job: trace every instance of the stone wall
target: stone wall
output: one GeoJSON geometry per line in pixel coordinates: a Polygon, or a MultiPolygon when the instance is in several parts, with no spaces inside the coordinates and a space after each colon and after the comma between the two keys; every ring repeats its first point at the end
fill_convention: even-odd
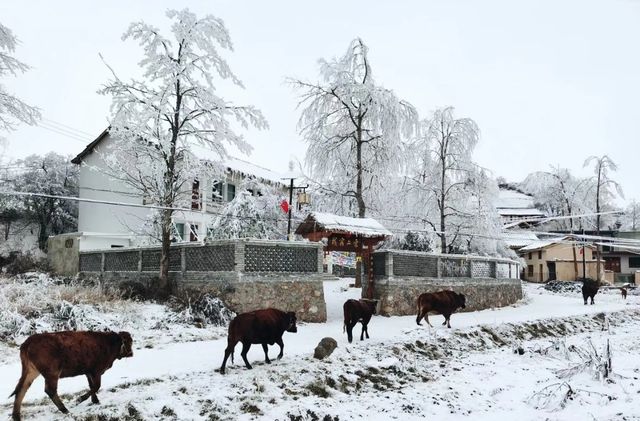
{"type": "MultiPolygon", "coordinates": [[[[466,312],[510,305],[522,298],[522,290],[519,278],[519,263],[513,260],[465,255],[449,255],[393,250],[374,252],[374,288],[373,297],[380,300],[380,315],[412,315],[417,313],[417,299],[421,293],[450,290],[466,295],[466,312]]],[[[368,285],[364,282],[363,297],[368,296],[368,285]]]]}
{"type": "Polygon", "coordinates": [[[382,315],[417,315],[417,298],[423,293],[445,290],[451,290],[455,292],[464,294],[466,298],[466,308],[458,311],[473,311],[510,305],[522,298],[521,281],[516,279],[493,279],[489,278],[467,279],[443,279],[413,277],[409,278],[398,278],[375,281],[375,298],[380,300],[379,308],[382,315]]]}
{"type": "MultiPolygon", "coordinates": [[[[270,307],[274,307],[286,311],[295,311],[299,320],[309,322],[326,322],[326,305],[323,292],[323,280],[328,277],[322,274],[322,243],[255,240],[223,240],[204,244],[180,245],[172,246],[170,253],[170,278],[175,287],[174,292],[178,295],[192,295],[208,292],[220,297],[231,310],[240,313],[270,307]]],[[[142,284],[149,292],[155,289],[159,270],[160,250],[156,248],[134,248],[81,252],[79,265],[83,275],[96,276],[107,282],[133,282],[142,284]]]]}

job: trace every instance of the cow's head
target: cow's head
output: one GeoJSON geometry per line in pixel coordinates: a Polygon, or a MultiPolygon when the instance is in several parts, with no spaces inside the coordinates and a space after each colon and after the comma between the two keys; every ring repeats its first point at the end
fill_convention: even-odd
{"type": "Polygon", "coordinates": [[[371,313],[375,315],[376,313],[377,305],[379,300],[371,299],[362,299],[361,301],[365,303],[371,312],[371,313]]]}
{"type": "Polygon", "coordinates": [[[286,314],[287,322],[287,326],[286,331],[290,332],[295,333],[297,332],[296,319],[297,321],[295,312],[287,312],[286,314]]]}
{"type": "Polygon", "coordinates": [[[465,308],[466,302],[466,298],[464,294],[458,293],[457,295],[456,293],[456,298],[458,306],[462,308],[465,308]]]}
{"type": "Polygon", "coordinates": [[[122,331],[117,333],[120,338],[121,342],[118,358],[119,359],[127,357],[133,357],[132,344],[132,337],[127,331],[122,331]]]}

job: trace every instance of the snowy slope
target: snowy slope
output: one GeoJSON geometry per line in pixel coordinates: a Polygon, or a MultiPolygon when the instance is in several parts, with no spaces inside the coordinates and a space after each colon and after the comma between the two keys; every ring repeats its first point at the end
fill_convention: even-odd
{"type": "MultiPolygon", "coordinates": [[[[596,419],[615,419],[620,411],[635,416],[625,399],[635,394],[640,384],[632,379],[639,369],[631,352],[640,342],[640,313],[636,311],[639,297],[632,295],[624,303],[616,293],[597,295],[595,306],[583,306],[581,297],[570,295],[554,295],[535,285],[525,286],[526,299],[514,307],[453,315],[451,331],[440,327],[442,316],[431,316],[435,329],[415,325],[415,317],[375,317],[369,326],[371,340],[349,344],[342,332],[341,305],[347,298],[357,297],[358,290],[345,288],[349,280],[328,281],[325,286],[329,321],[322,324],[300,324],[297,334],[284,333],[285,357],[269,366],[264,365],[261,348],[253,346],[248,359],[255,363],[253,371],[245,369],[236,350],[236,364],[229,367],[227,376],[217,373],[226,343],[224,339],[165,345],[151,349],[136,349],[133,358],[119,361],[103,376],[102,407],[69,404],[74,415],[139,413],[139,419],[314,419],[325,415],[342,419],[421,419],[423,413],[441,419],[496,419],[497,414],[524,419],[589,419],[588,414],[601,414],[596,419]],[[585,376],[572,380],[575,389],[594,390],[593,394],[578,392],[575,399],[581,402],[553,411],[525,402],[533,392],[555,381],[553,371],[568,362],[530,351],[543,348],[563,337],[570,343],[580,344],[592,335],[595,345],[600,346],[604,337],[611,337],[614,349],[614,370],[626,378],[608,386],[585,376]],[[319,340],[327,335],[338,340],[338,349],[324,362],[309,358],[319,340]],[[537,331],[544,325],[561,327],[542,338],[522,336],[522,332],[537,331]],[[602,311],[611,315],[611,333],[603,333],[602,311]],[[524,355],[512,354],[516,344],[528,350],[524,355]]],[[[10,363],[0,366],[0,396],[9,396],[21,371],[15,355],[10,363]]],[[[34,406],[22,408],[28,419],[53,419],[54,407],[46,398],[34,406]]],[[[86,388],[85,379],[78,377],[60,380],[59,393],[76,393],[86,388]]],[[[42,379],[38,379],[27,394],[27,405],[44,398],[42,379]]],[[[0,411],[10,413],[10,400],[3,400],[0,411]]],[[[272,358],[277,352],[277,347],[271,347],[272,358]]]]}

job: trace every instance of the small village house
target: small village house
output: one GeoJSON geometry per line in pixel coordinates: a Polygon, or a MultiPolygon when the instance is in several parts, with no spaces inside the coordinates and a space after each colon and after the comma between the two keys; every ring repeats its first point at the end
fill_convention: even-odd
{"type": "MultiPolygon", "coordinates": [[[[569,281],[576,280],[575,265],[573,254],[573,246],[568,236],[535,242],[519,249],[518,253],[525,261],[523,279],[532,282],[545,282],[554,280],[569,281]]],[[[597,254],[596,247],[592,245],[575,245],[578,271],[578,277],[597,278],[597,254]],[[584,270],[586,274],[582,272],[584,260],[584,270]]],[[[604,270],[604,260],[601,259],[601,279],[609,283],[613,283],[613,274],[604,270]]]]}

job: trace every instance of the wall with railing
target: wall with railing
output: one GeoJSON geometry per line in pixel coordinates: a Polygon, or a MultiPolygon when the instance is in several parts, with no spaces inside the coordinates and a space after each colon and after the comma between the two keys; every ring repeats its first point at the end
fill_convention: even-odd
{"type": "MultiPolygon", "coordinates": [[[[507,259],[466,255],[438,254],[397,250],[374,251],[373,258],[374,288],[373,297],[380,300],[380,313],[388,315],[404,315],[415,314],[417,298],[421,293],[449,290],[465,294],[467,301],[466,311],[477,310],[513,304],[522,297],[519,262],[507,259]]],[[[367,297],[366,287],[362,295],[367,297]]]]}

